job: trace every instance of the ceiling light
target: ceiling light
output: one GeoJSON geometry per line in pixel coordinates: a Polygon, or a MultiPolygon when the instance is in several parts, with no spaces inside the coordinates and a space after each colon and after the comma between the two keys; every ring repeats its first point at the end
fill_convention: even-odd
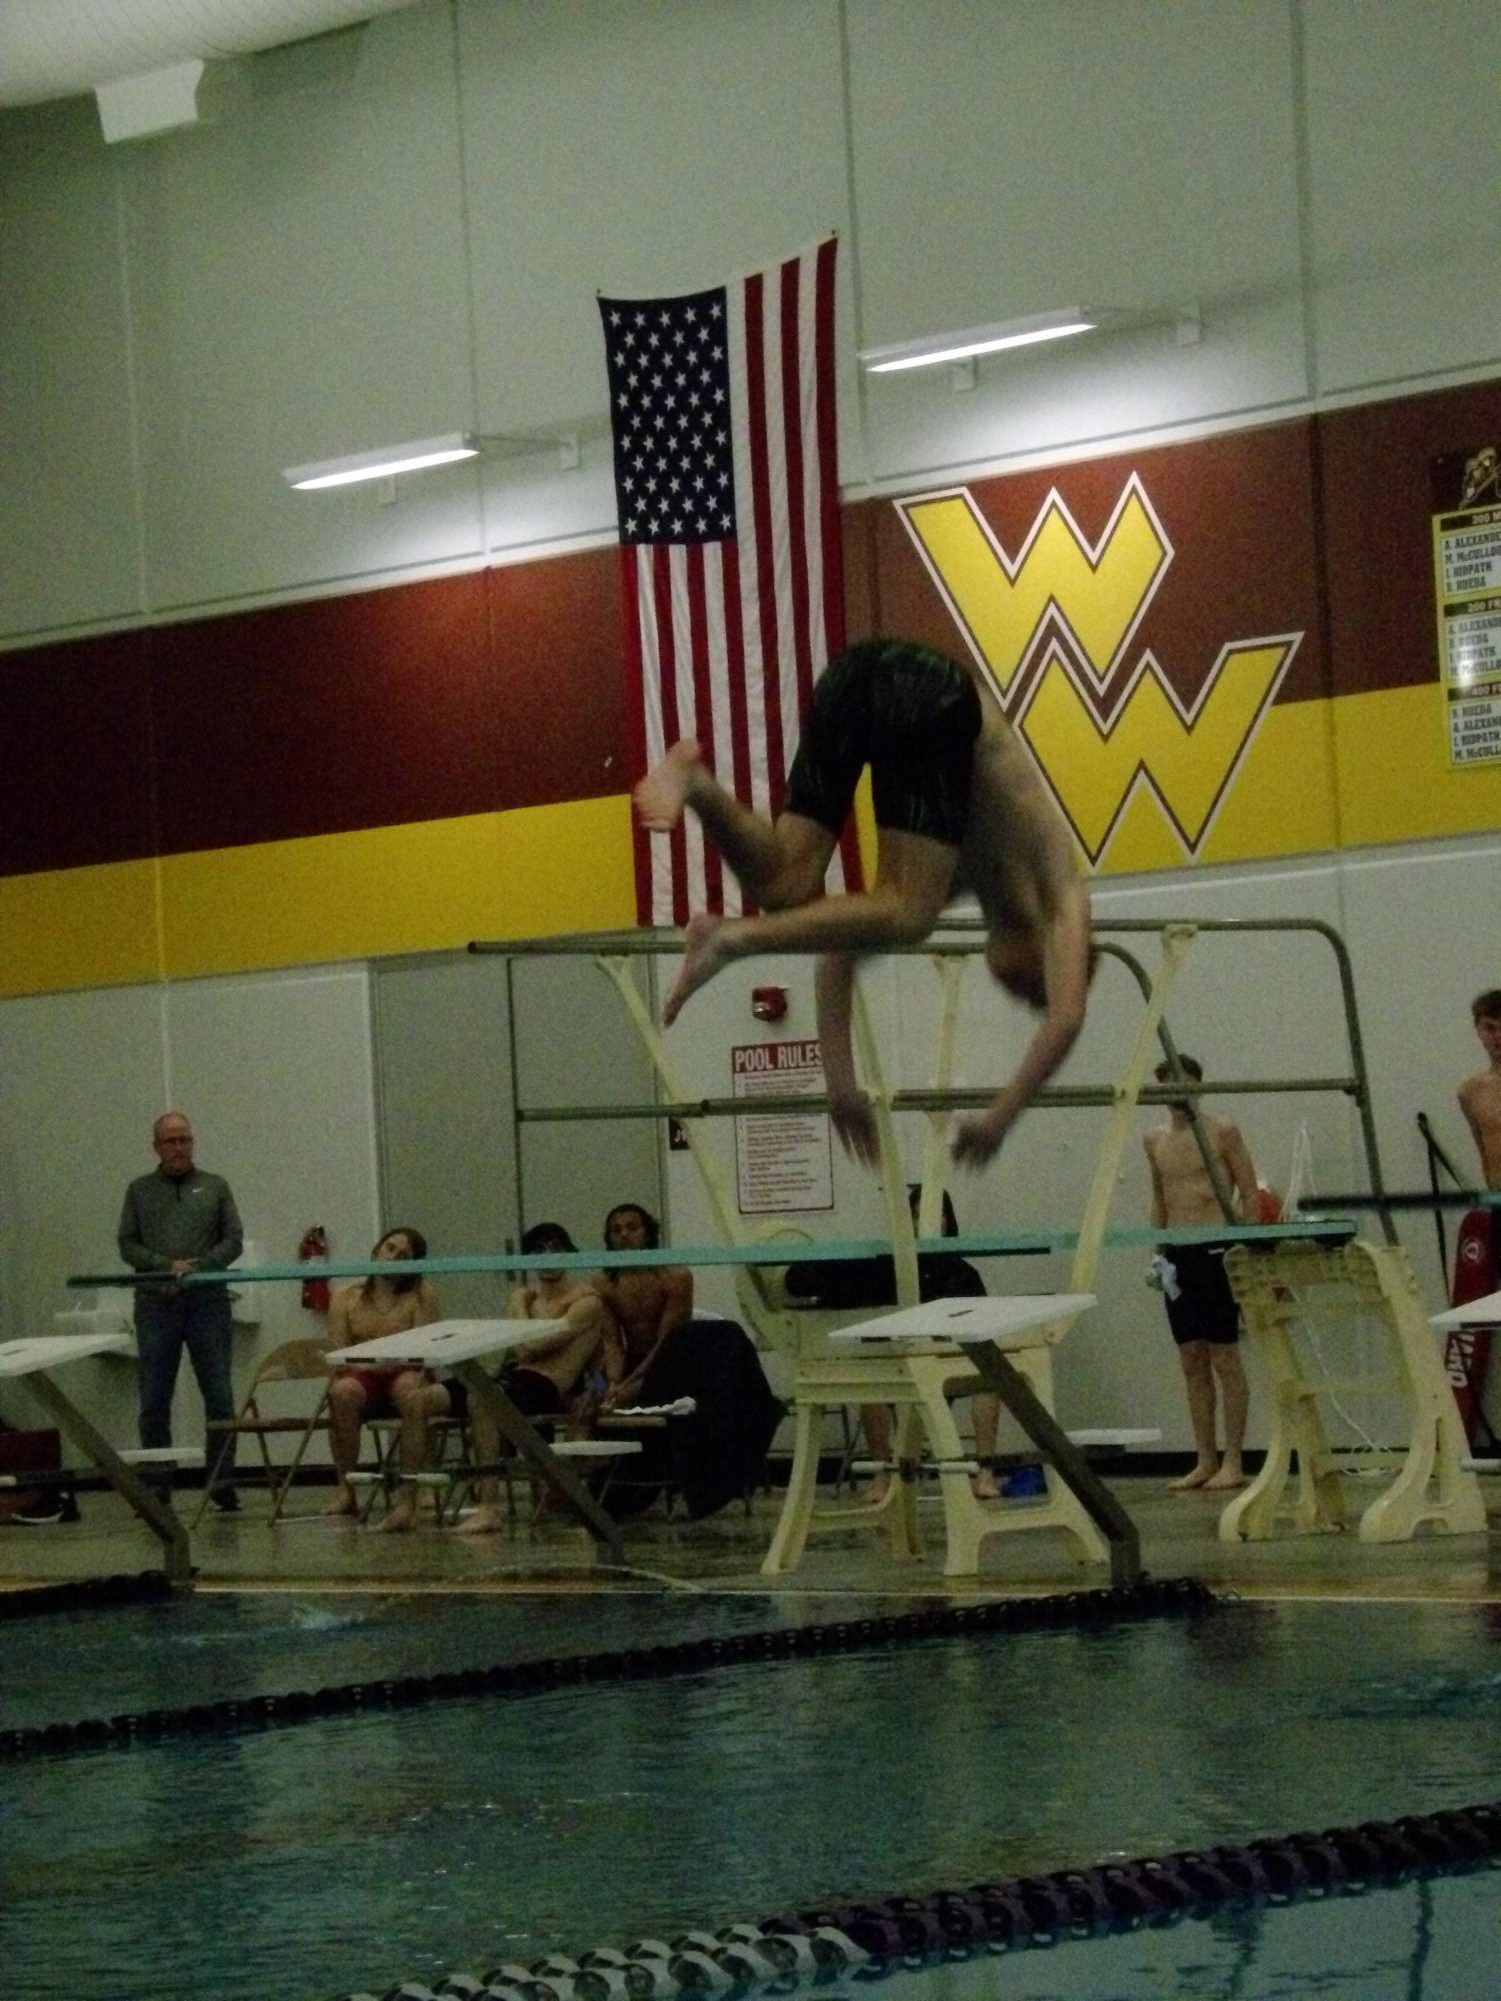
{"type": "Polygon", "coordinates": [[[350,454],[326,461],[285,468],[282,476],[289,486],[299,490],[313,490],[393,477],[398,474],[430,468],[477,456],[480,447],[473,433],[452,433],[371,451],[350,454]]]}
{"type": "Polygon", "coordinates": [[[860,351],[860,360],[868,373],[894,372],[955,362],[992,352],[1059,339],[1094,330],[1102,323],[1100,313],[1081,307],[1066,307],[989,326],[929,336],[860,351]]]}

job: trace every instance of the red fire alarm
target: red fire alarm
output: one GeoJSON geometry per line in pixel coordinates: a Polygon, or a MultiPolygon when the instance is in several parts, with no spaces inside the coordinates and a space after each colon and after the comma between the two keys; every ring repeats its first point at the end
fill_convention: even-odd
{"type": "Polygon", "coordinates": [[[776,985],[762,985],[752,989],[752,1014],[758,1020],[768,1022],[779,1022],[785,1018],[789,1005],[787,989],[776,985]]]}

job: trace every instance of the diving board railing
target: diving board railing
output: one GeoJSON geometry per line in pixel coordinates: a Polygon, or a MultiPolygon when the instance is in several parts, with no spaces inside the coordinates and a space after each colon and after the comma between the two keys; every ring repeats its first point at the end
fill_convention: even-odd
{"type": "MultiPolygon", "coordinates": [[[[1133,936],[1162,937],[1174,928],[1187,934],[1244,937],[1300,933],[1327,945],[1335,964],[1348,1058],[1346,1070],[1311,1075],[1193,1081],[1185,1076],[1160,1085],[1143,1080],[1136,1102],[1151,1105],[1235,1095],[1340,1094],[1350,1099],[1357,1116],[1371,1199],[1387,1242],[1398,1242],[1395,1224],[1382,1199],[1385,1187],[1352,963],[1337,928],[1318,918],[1142,918],[1099,919],[1092,930],[1102,952],[1125,966],[1147,998],[1152,980],[1135,955],[1116,940],[1133,936]]],[[[827,1098],[812,1093],[789,1101],[769,1096],[750,1099],[707,1097],[669,1089],[668,1097],[644,1104],[599,1106],[513,1106],[514,1124],[590,1119],[674,1118],[691,1131],[691,1121],[827,1109],[827,1098]]],[[[470,943],[469,952],[507,958],[573,956],[620,960],[672,956],[682,951],[686,934],[678,929],[642,927],[634,930],[470,943]]],[[[926,943],[891,947],[884,957],[969,957],[979,951],[984,936],[977,919],[943,917],[926,943]]],[[[995,1087],[958,1090],[943,1088],[894,1092],[891,1111],[937,1113],[983,1107],[994,1099],[995,1087]]],[[[1080,1108],[1113,1104],[1114,1084],[1047,1086],[1033,1100],[1038,1107],[1080,1108]]],[[[1159,1037],[1164,1056],[1176,1071],[1177,1050],[1165,1024],[1159,1037]]],[[[1213,1183],[1218,1175],[1202,1137],[1199,1142],[1213,1183]]],[[[1224,1208],[1228,1194],[1219,1176],[1217,1190],[1224,1208]]],[[[514,995],[508,973],[508,1003],[514,1020],[514,995]]]]}

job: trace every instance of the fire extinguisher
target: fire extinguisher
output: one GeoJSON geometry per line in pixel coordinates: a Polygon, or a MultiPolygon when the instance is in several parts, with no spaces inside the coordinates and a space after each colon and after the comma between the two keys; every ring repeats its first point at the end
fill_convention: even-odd
{"type": "MultiPolygon", "coordinates": [[[[297,1257],[300,1263],[325,1263],[329,1254],[327,1233],[325,1227],[320,1224],[312,1226],[306,1231],[298,1247],[297,1257]]],[[[301,1303],[304,1308],[325,1314],[330,1306],[331,1291],[328,1277],[319,1275],[305,1278],[301,1287],[301,1303]]]]}

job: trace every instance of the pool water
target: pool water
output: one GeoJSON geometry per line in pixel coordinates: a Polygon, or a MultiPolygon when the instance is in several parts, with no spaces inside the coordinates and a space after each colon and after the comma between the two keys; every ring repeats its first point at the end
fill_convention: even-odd
{"type": "MultiPolygon", "coordinates": [[[[180,1739],[0,1766],[0,1967],[7,2001],[301,2001],[466,1969],[808,1907],[1468,1804],[1496,1794],[1501,1634],[1493,1607],[1292,1603],[1098,1630],[986,1634],[831,1657],[759,1661],[651,1682],[459,1699],[407,1710],[330,1717],[252,1735],[180,1739]]],[[[31,1621],[5,1632],[5,1725],[677,1638],[772,1623],[791,1600],[617,1598],[508,1600],[216,1599],[31,1621]]],[[[1344,1964],[1317,1930],[1345,1911],[1351,1972],[1411,1935],[1423,1897],[1452,1957],[1443,1910],[1472,1893],[1490,1899],[1483,1929],[1494,1960],[1497,1876],[1481,1875],[1279,1910],[1231,1909],[1212,1920],[1006,1956],[1004,1989],[992,1959],[891,1976],[890,1995],[952,2001],[987,1995],[1380,1995],[1375,1986],[1287,1985],[1310,1955],[1344,1964]],[[1188,1950],[1193,1965],[1167,1975],[1155,1955],[1188,1950]],[[1270,1970],[1236,1986],[1243,1954],[1270,1970]]],[[[1491,1988],[1389,1988],[1471,2001],[1491,1988]]]]}

